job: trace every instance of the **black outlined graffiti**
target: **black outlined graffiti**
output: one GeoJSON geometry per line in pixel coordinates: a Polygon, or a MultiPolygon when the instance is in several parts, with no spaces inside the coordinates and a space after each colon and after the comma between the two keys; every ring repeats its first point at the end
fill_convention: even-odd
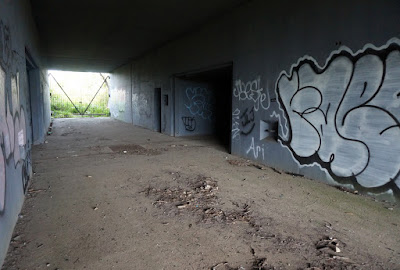
{"type": "Polygon", "coordinates": [[[251,109],[246,108],[240,116],[241,122],[242,127],[241,134],[245,135],[249,135],[253,130],[255,126],[255,124],[254,119],[255,121],[254,112],[254,107],[251,107],[251,109]]]}
{"type": "Polygon", "coordinates": [[[6,94],[5,81],[5,71],[0,66],[0,147],[1,152],[0,165],[0,215],[4,213],[5,208],[7,179],[6,176],[6,170],[9,169],[21,170],[21,175],[23,183],[23,192],[25,192],[28,182],[31,168],[30,153],[27,149],[26,144],[26,133],[25,112],[23,108],[20,104],[19,93],[19,73],[11,78],[11,95],[6,94]]]}
{"type": "Polygon", "coordinates": [[[189,131],[194,131],[196,128],[196,121],[194,117],[182,117],[182,120],[186,130],[189,131]]]}
{"type": "Polygon", "coordinates": [[[4,61],[3,57],[4,53],[4,25],[2,21],[0,19],[0,60],[4,61]]]}
{"type": "Polygon", "coordinates": [[[9,27],[2,22],[4,21],[0,21],[0,58],[3,62],[5,66],[9,66],[10,65],[12,52],[11,47],[11,37],[9,27]]]}
{"type": "Polygon", "coordinates": [[[5,145],[4,137],[3,133],[8,133],[8,129],[6,119],[5,104],[5,74],[4,70],[0,67],[0,137],[0,193],[0,215],[4,212],[5,207],[6,187],[6,157],[4,149],[5,145]]]}
{"type": "Polygon", "coordinates": [[[334,179],[341,183],[350,183],[363,188],[384,190],[389,189],[399,191],[400,159],[400,44],[398,39],[389,41],[387,45],[377,48],[371,45],[365,46],[363,50],[354,53],[349,49],[345,48],[331,54],[324,67],[320,67],[313,59],[308,57],[299,60],[297,64],[293,66],[289,75],[282,73],[277,82],[276,89],[280,106],[286,116],[289,129],[287,138],[281,138],[282,143],[289,148],[296,160],[303,165],[316,163],[327,170],[334,179]]]}
{"type": "Polygon", "coordinates": [[[214,105],[212,97],[212,92],[206,88],[198,87],[192,88],[186,88],[186,96],[189,102],[185,106],[188,110],[193,116],[199,116],[204,119],[209,120],[213,120],[213,111],[214,105]]]}
{"type": "Polygon", "coordinates": [[[264,91],[264,90],[261,86],[261,80],[259,76],[258,78],[252,81],[242,82],[240,79],[235,81],[234,86],[233,93],[234,97],[238,98],[239,101],[246,101],[246,100],[254,102],[254,110],[257,112],[260,108],[266,110],[270,107],[270,102],[269,95],[268,91],[264,91]]]}
{"type": "Polygon", "coordinates": [[[4,153],[1,147],[0,150],[0,216],[3,212],[5,207],[5,199],[6,193],[5,195],[6,189],[6,174],[5,169],[6,171],[5,164],[6,166],[5,162],[4,153]]]}
{"type": "Polygon", "coordinates": [[[31,161],[31,153],[32,152],[28,151],[26,156],[24,160],[23,159],[22,172],[22,180],[23,192],[26,194],[29,183],[31,175],[32,166],[31,161]]]}

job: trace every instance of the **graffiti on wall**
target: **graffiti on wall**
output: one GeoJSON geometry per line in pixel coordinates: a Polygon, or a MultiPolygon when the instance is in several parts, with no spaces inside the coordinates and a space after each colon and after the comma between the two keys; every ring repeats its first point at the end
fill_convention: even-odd
{"type": "Polygon", "coordinates": [[[237,108],[232,114],[232,131],[231,129],[232,139],[239,138],[241,134],[246,136],[252,133],[256,125],[255,120],[255,115],[254,111],[255,111],[254,107],[250,107],[245,109],[241,114],[241,111],[237,108]]]}
{"type": "Polygon", "coordinates": [[[244,82],[240,79],[236,80],[234,84],[233,95],[240,101],[251,101],[254,105],[254,110],[257,112],[260,108],[266,110],[270,107],[270,100],[268,91],[264,91],[264,90],[261,86],[261,78],[259,77],[252,81],[244,82]]]}
{"type": "Polygon", "coordinates": [[[190,132],[195,130],[196,128],[196,121],[194,117],[182,117],[182,120],[185,127],[185,130],[190,131],[190,132]]]}
{"type": "Polygon", "coordinates": [[[9,27],[1,21],[0,22],[0,58],[3,62],[5,66],[9,66],[11,61],[12,52],[11,48],[11,37],[9,27]]]}
{"type": "Polygon", "coordinates": [[[233,95],[241,104],[252,105],[241,111],[238,107],[232,114],[232,128],[231,133],[232,139],[238,139],[242,135],[246,136],[251,134],[255,130],[256,126],[256,114],[260,109],[264,110],[268,110],[270,106],[270,100],[268,91],[264,90],[261,86],[261,79],[262,78],[258,77],[254,80],[245,82],[239,79],[234,82],[233,95]]]}
{"type": "Polygon", "coordinates": [[[214,101],[212,93],[209,89],[201,87],[194,87],[192,88],[190,87],[186,89],[186,96],[188,100],[188,103],[185,103],[185,107],[187,108],[191,115],[200,117],[206,120],[213,120],[214,101]]]}
{"type": "Polygon", "coordinates": [[[251,143],[249,148],[247,149],[246,153],[247,155],[251,154],[254,158],[254,159],[258,159],[259,157],[263,159],[264,161],[265,157],[264,144],[260,145],[257,145],[255,142],[255,140],[253,136],[251,139],[251,143]]]}
{"type": "Polygon", "coordinates": [[[240,117],[241,121],[242,128],[241,133],[243,135],[249,135],[253,130],[255,126],[255,120],[254,111],[254,107],[249,108],[246,108],[243,112],[240,117]]]}
{"type": "MultiPolygon", "coordinates": [[[[0,187],[0,212],[1,214],[4,210],[5,204],[5,198],[6,178],[6,174],[5,169],[6,171],[5,154],[2,145],[4,140],[3,137],[2,132],[0,132],[0,187]]],[[[5,119],[5,113],[4,109],[3,104],[5,104],[5,74],[4,70],[0,67],[0,105],[1,103],[0,112],[0,130],[2,131],[7,127],[5,119]]]]}
{"type": "MultiPolygon", "coordinates": [[[[5,197],[6,179],[5,166],[4,153],[0,153],[0,214],[4,211],[5,205],[5,197]]],[[[1,152],[3,152],[2,150],[1,152]]]]}
{"type": "Polygon", "coordinates": [[[289,133],[281,138],[282,143],[289,148],[296,160],[303,165],[316,163],[327,170],[334,179],[342,183],[355,183],[365,188],[392,187],[396,188],[395,181],[399,178],[400,168],[400,41],[392,40],[385,46],[378,48],[368,45],[362,50],[355,53],[346,48],[332,53],[323,67],[319,66],[316,61],[308,57],[299,60],[297,64],[292,67],[290,74],[282,73],[277,81],[276,90],[280,107],[284,111],[289,133]]]}
{"type": "Polygon", "coordinates": [[[278,113],[274,110],[270,115],[270,119],[277,121],[278,125],[278,137],[282,139],[286,139],[288,138],[289,130],[287,123],[287,119],[285,117],[278,113]]]}
{"type": "Polygon", "coordinates": [[[28,188],[29,182],[31,175],[32,170],[31,157],[31,151],[26,151],[26,155],[24,159],[20,160],[22,161],[22,175],[21,179],[22,181],[23,193],[26,193],[28,188]]]}
{"type": "Polygon", "coordinates": [[[232,136],[232,139],[236,139],[236,138],[240,137],[240,109],[237,108],[233,111],[232,116],[232,128],[231,132],[232,136]]]}
{"type": "Polygon", "coordinates": [[[28,181],[30,176],[31,166],[30,154],[27,150],[25,112],[23,108],[20,104],[19,89],[19,73],[11,78],[11,95],[8,95],[6,90],[5,83],[6,81],[5,72],[0,66],[0,140],[1,144],[0,167],[0,214],[4,212],[6,197],[6,187],[7,183],[6,172],[8,168],[21,170],[21,174],[23,191],[25,194],[28,181]]]}

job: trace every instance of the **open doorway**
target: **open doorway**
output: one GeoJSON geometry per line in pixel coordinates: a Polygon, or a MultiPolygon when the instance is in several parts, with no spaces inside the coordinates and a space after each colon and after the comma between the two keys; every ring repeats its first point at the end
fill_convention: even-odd
{"type": "Polygon", "coordinates": [[[106,117],[110,116],[110,109],[108,105],[109,97],[109,74],[86,72],[80,72],[64,71],[50,70],[48,74],[49,78],[50,97],[51,107],[51,113],[54,118],[65,118],[88,117],[106,117]]]}
{"type": "Polygon", "coordinates": [[[184,74],[175,78],[175,136],[211,136],[230,153],[231,135],[231,128],[232,100],[231,96],[232,82],[232,65],[219,68],[200,72],[184,74]]]}
{"type": "Polygon", "coordinates": [[[29,105],[28,112],[32,112],[27,114],[28,116],[28,123],[29,127],[27,130],[27,142],[29,146],[31,142],[35,142],[39,140],[40,132],[40,128],[39,123],[33,124],[33,119],[35,116],[35,122],[42,118],[43,112],[42,113],[43,108],[36,105],[41,103],[40,97],[41,98],[37,83],[40,75],[39,75],[37,67],[30,55],[26,50],[26,69],[28,89],[28,95],[29,105]]]}
{"type": "Polygon", "coordinates": [[[157,132],[161,132],[161,88],[155,88],[154,91],[154,113],[155,129],[157,132]]]}

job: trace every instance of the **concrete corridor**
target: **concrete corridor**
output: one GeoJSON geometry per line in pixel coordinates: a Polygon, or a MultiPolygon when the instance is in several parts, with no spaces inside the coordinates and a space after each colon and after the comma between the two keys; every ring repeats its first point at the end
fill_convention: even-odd
{"type": "Polygon", "coordinates": [[[47,143],[33,148],[34,174],[9,250],[3,269],[271,269],[398,269],[400,265],[400,209],[387,203],[377,202],[371,198],[354,194],[307,179],[287,174],[230,155],[213,140],[197,138],[174,138],[107,118],[89,119],[58,119],[54,121],[52,136],[47,136],[47,143]],[[328,236],[337,239],[337,245],[325,242],[328,236]],[[332,252],[332,244],[341,251],[332,252]]]}

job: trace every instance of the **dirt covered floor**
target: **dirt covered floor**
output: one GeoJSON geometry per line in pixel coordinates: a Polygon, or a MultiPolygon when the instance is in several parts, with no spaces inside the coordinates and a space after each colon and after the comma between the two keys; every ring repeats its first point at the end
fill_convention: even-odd
{"type": "Polygon", "coordinates": [[[222,147],[209,140],[170,137],[107,118],[91,119],[65,119],[55,120],[52,133],[45,144],[35,147],[33,152],[34,176],[10,246],[4,269],[241,269],[400,269],[400,211],[397,206],[376,201],[372,198],[354,194],[320,183],[267,168],[228,154],[222,147]]]}

